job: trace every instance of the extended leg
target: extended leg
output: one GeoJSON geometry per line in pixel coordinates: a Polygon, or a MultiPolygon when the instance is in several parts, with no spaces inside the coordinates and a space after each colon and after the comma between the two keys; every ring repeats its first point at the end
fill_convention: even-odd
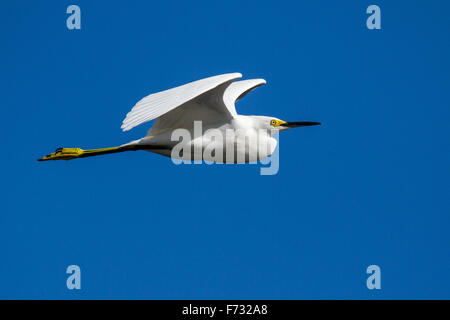
{"type": "Polygon", "coordinates": [[[140,145],[128,145],[124,146],[115,147],[96,149],[84,150],[80,148],[59,148],[55,150],[55,152],[41,158],[37,161],[58,160],[68,160],[93,156],[122,152],[128,151],[145,150],[152,149],[152,146],[140,145]]]}

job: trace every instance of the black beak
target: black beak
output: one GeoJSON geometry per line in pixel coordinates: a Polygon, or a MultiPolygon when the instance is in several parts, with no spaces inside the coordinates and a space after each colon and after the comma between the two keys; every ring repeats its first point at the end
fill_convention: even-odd
{"type": "Polygon", "coordinates": [[[281,126],[292,128],[299,127],[310,126],[321,125],[321,123],[319,122],[303,121],[299,121],[301,122],[287,122],[282,124],[281,126]]]}

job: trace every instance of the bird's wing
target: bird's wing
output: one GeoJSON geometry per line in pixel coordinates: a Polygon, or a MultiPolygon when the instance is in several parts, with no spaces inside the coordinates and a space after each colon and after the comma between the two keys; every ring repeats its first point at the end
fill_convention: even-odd
{"type": "MultiPolygon", "coordinates": [[[[157,118],[162,121],[158,122],[173,122],[174,119],[182,109],[189,109],[184,111],[184,113],[188,111],[191,116],[199,116],[197,120],[201,120],[205,110],[199,110],[198,106],[204,106],[206,103],[208,108],[210,118],[215,112],[214,116],[221,115],[228,117],[232,117],[236,115],[234,107],[229,110],[223,101],[223,96],[226,88],[235,80],[243,76],[239,73],[231,73],[211,77],[192,82],[184,85],[150,95],[145,97],[138,102],[127,115],[123,122],[121,127],[123,131],[127,131],[139,125],[157,118]]],[[[154,127],[158,124],[156,120],[154,127]]]]}
{"type": "Polygon", "coordinates": [[[254,89],[267,83],[264,79],[250,79],[248,80],[237,81],[230,84],[226,89],[223,98],[225,104],[229,110],[233,110],[236,115],[235,102],[243,97],[248,93],[254,89]]]}

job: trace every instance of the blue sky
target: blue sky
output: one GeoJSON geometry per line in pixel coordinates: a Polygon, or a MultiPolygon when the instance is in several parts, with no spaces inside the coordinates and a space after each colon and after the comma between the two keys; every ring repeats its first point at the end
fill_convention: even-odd
{"type": "Polygon", "coordinates": [[[0,298],[51,299],[345,299],[450,298],[449,109],[450,84],[449,2],[442,1],[118,1],[2,1],[0,10],[2,123],[3,143],[1,150],[2,180],[0,226],[0,298]],[[124,133],[120,129],[121,122],[134,103],[148,94],[205,77],[228,72],[241,72],[245,78],[264,77],[268,82],[237,103],[237,110],[243,114],[268,115],[291,121],[322,121],[321,127],[295,129],[280,134],[280,170],[276,176],[261,176],[257,165],[174,165],[170,159],[140,151],[71,161],[39,162],[35,160],[61,146],[91,148],[117,145],[145,136],[148,124],[124,133]],[[66,28],[66,7],[72,3],[81,6],[82,30],[71,31],[66,28]],[[367,30],[365,9],[372,3],[381,6],[382,30],[367,30]],[[82,267],[82,290],[66,289],[66,266],[74,264],[82,267]],[[382,290],[367,290],[365,268],[372,264],[380,265],[382,290]]]}

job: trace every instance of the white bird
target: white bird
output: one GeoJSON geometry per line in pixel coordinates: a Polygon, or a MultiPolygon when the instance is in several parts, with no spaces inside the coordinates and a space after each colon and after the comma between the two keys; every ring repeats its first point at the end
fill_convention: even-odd
{"type": "Polygon", "coordinates": [[[239,163],[262,159],[272,154],[277,144],[277,140],[272,136],[277,132],[295,127],[319,125],[321,123],[308,121],[294,122],[287,122],[274,117],[262,116],[249,116],[236,114],[235,103],[253,89],[266,83],[265,79],[255,79],[235,81],[243,76],[239,73],[231,73],[206,78],[167,90],[149,95],[140,100],[126,116],[121,127],[125,131],[155,119],[154,124],[145,137],[117,147],[98,149],[85,150],[78,148],[58,148],[55,152],[43,157],[38,161],[55,160],[65,160],[126,151],[144,150],[179,159],[213,161],[221,163],[239,163]],[[180,144],[180,137],[184,138],[180,144]]]}

